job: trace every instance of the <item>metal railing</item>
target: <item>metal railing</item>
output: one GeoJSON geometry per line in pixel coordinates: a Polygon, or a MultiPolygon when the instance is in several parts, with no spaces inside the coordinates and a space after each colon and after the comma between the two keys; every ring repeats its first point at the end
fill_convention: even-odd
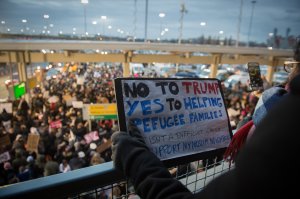
{"type": "MultiPolygon", "coordinates": [[[[139,198],[134,192],[134,189],[129,181],[125,180],[121,173],[113,168],[112,162],[108,162],[102,164],[71,171],[66,173],[58,174],[6,186],[0,188],[0,198],[4,199],[8,198],[12,198],[16,199],[21,198],[39,198],[43,199],[54,198],[56,199],[61,198],[100,198],[110,197],[113,195],[117,198],[130,198],[134,197],[139,198]]],[[[192,192],[199,192],[214,178],[230,169],[230,165],[222,160],[218,162],[216,158],[214,159],[194,161],[183,165],[172,167],[173,169],[178,170],[172,175],[177,179],[192,192]]]]}

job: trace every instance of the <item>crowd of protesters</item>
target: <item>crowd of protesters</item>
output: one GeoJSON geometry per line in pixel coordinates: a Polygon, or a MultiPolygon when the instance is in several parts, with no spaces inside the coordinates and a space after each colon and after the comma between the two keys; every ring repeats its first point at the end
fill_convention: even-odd
{"type": "Polygon", "coordinates": [[[0,182],[0,186],[24,181],[45,176],[77,169],[106,162],[111,161],[111,153],[110,148],[99,151],[97,147],[109,141],[112,132],[118,129],[116,120],[92,120],[89,122],[83,118],[83,113],[81,108],[75,108],[68,102],[76,101],[81,101],[86,104],[112,103],[115,102],[114,90],[112,79],[122,76],[122,69],[118,66],[105,66],[91,70],[88,66],[84,65],[75,71],[67,70],[44,80],[42,84],[34,88],[31,93],[30,100],[26,100],[25,97],[12,101],[12,114],[4,109],[0,115],[1,120],[0,124],[0,137],[8,136],[10,141],[1,146],[0,155],[9,151],[8,160],[1,163],[0,182]],[[28,138],[30,134],[40,135],[37,149],[32,151],[28,150],[28,138]],[[91,132],[97,132],[93,140],[87,140],[84,136],[91,132]],[[84,78],[84,84],[78,84],[78,78],[84,78]],[[54,122],[58,122],[59,125],[50,125],[54,122]],[[63,97],[69,96],[69,101],[63,97]]]}
{"type": "MultiPolygon", "coordinates": [[[[113,79],[117,77],[122,77],[122,67],[119,65],[105,65],[98,67],[83,65],[78,66],[75,70],[70,66],[65,68],[59,73],[50,77],[45,73],[43,82],[32,90],[28,101],[23,97],[20,99],[12,101],[12,114],[4,110],[0,115],[0,138],[9,135],[9,144],[0,147],[0,154],[9,152],[9,159],[0,163],[0,186],[65,172],[106,162],[111,161],[111,151],[110,147],[99,152],[98,148],[105,143],[110,141],[112,133],[118,130],[118,124],[117,120],[91,120],[91,122],[83,118],[83,113],[81,108],[74,108],[70,102],[75,101],[80,101],[84,104],[88,104],[115,103],[115,94],[113,84],[113,79]],[[36,150],[32,151],[28,150],[28,138],[30,134],[39,135],[39,142],[36,150]],[[96,132],[95,140],[90,141],[84,137],[91,132],[96,132]],[[60,125],[50,125],[58,121],[60,125]],[[81,83],[79,79],[83,80],[81,83]]],[[[238,125],[239,121],[253,113],[258,97],[259,96],[247,91],[246,85],[239,84],[229,89],[223,88],[225,100],[232,128],[235,129],[238,125]]]]}

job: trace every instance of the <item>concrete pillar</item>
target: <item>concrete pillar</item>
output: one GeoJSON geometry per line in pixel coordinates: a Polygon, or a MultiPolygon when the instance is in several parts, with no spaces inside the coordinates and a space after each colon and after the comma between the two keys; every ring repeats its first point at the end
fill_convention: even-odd
{"type": "Polygon", "coordinates": [[[220,62],[221,55],[217,54],[213,55],[213,64],[212,62],[210,68],[211,72],[210,70],[210,76],[208,77],[212,78],[215,78],[217,74],[218,66],[220,62]]]}
{"type": "Polygon", "coordinates": [[[129,62],[124,62],[123,64],[122,62],[123,70],[123,77],[129,77],[130,75],[130,67],[129,62]]]}
{"type": "Polygon", "coordinates": [[[269,57],[270,65],[268,65],[266,77],[267,81],[272,84],[273,80],[273,76],[275,69],[276,63],[273,56],[271,56],[269,57]]]}

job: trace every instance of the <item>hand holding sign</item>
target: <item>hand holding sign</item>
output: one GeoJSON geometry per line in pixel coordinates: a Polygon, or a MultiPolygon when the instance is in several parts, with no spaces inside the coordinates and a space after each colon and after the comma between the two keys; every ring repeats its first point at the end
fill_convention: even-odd
{"type": "Polygon", "coordinates": [[[141,133],[132,121],[130,121],[129,124],[129,132],[120,131],[118,132],[113,133],[112,138],[111,136],[112,144],[112,159],[116,168],[122,171],[123,171],[127,169],[124,169],[124,163],[127,162],[131,162],[127,160],[126,159],[127,155],[129,154],[133,154],[132,156],[130,155],[130,157],[134,157],[134,152],[135,153],[139,153],[142,150],[149,150],[141,134],[141,133]],[[128,154],[126,155],[121,155],[123,154],[128,154]]]}

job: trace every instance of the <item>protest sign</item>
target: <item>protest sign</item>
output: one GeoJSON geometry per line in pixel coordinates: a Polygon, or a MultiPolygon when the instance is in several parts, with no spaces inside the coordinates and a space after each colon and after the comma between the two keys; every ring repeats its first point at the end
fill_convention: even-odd
{"type": "Polygon", "coordinates": [[[9,131],[11,127],[11,120],[7,120],[9,121],[2,121],[2,123],[6,132],[10,132],[9,131]]]}
{"type": "Polygon", "coordinates": [[[64,95],[63,98],[66,102],[67,106],[71,106],[72,104],[73,99],[71,95],[64,95]]]}
{"type": "Polygon", "coordinates": [[[115,86],[118,110],[119,123],[121,131],[127,131],[128,123],[129,119],[133,121],[142,134],[146,143],[152,151],[160,160],[166,160],[198,154],[203,154],[221,149],[225,150],[231,140],[232,134],[221,88],[219,80],[210,78],[206,79],[190,78],[185,79],[165,78],[117,78],[115,81],[115,86]]]}
{"type": "Polygon", "coordinates": [[[56,120],[58,121],[51,121],[50,123],[50,127],[53,128],[61,128],[62,127],[62,123],[61,120],[56,120]]]}
{"type": "Polygon", "coordinates": [[[33,151],[38,152],[38,147],[40,136],[41,135],[35,134],[29,134],[28,136],[27,145],[26,147],[27,151],[33,151]]]}
{"type": "Polygon", "coordinates": [[[105,104],[93,104],[89,105],[88,110],[89,108],[89,115],[91,119],[103,119],[101,120],[110,119],[117,119],[117,105],[114,103],[107,103],[105,104]]]}
{"type": "Polygon", "coordinates": [[[84,135],[85,140],[87,144],[89,144],[93,141],[95,141],[99,140],[98,132],[97,131],[93,131],[89,133],[84,135]]]}
{"type": "Polygon", "coordinates": [[[11,144],[10,138],[8,134],[6,134],[0,137],[0,147],[4,147],[11,144]]]}
{"type": "Polygon", "coordinates": [[[4,162],[9,161],[11,159],[10,155],[8,151],[5,152],[1,154],[0,155],[0,164],[4,162]]]}
{"type": "Polygon", "coordinates": [[[96,151],[99,153],[101,153],[106,150],[110,148],[112,143],[111,139],[106,140],[108,141],[102,143],[97,147],[96,151]]]}
{"type": "Polygon", "coordinates": [[[83,102],[81,101],[72,101],[72,106],[75,108],[83,108],[83,102]]]}
{"type": "Polygon", "coordinates": [[[13,112],[12,103],[0,103],[0,113],[2,113],[4,109],[5,109],[7,113],[12,113],[13,112]]]}

